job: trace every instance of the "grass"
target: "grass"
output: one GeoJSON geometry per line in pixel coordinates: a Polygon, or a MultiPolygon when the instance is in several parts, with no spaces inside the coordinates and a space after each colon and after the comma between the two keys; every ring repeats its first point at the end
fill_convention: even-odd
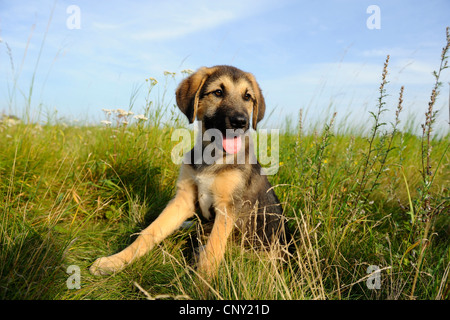
{"type": "MultiPolygon", "coordinates": [[[[173,195],[179,167],[171,162],[171,150],[178,142],[170,139],[174,129],[183,125],[184,121],[175,107],[164,103],[164,97],[153,101],[151,93],[157,83],[153,78],[146,81],[148,92],[143,116],[136,120],[126,111],[105,110],[106,124],[75,126],[52,120],[45,123],[23,122],[4,117],[0,124],[0,299],[327,299],[450,299],[450,242],[449,189],[450,181],[449,134],[432,135],[435,113],[433,107],[438,95],[440,73],[446,68],[449,39],[447,29],[447,44],[442,53],[442,61],[422,126],[423,136],[413,134],[415,128],[400,127],[399,115],[402,111],[402,87],[397,106],[386,106],[385,99],[388,88],[388,57],[383,68],[377,107],[368,116],[371,126],[369,134],[352,130],[338,131],[333,114],[323,123],[307,124],[302,109],[297,127],[280,134],[280,168],[278,174],[269,178],[284,206],[293,237],[288,256],[283,260],[237,244],[230,244],[216,280],[207,285],[194,269],[191,239],[201,221],[197,218],[193,227],[177,231],[147,255],[118,274],[98,278],[89,274],[88,268],[97,257],[115,253],[130,244],[137,233],[155,219],[173,195]],[[81,271],[80,289],[67,288],[69,265],[78,265],[81,271]],[[368,283],[376,275],[366,273],[370,265],[379,268],[380,289],[369,289],[368,283]],[[395,112],[395,121],[390,124],[383,123],[383,115],[395,112]],[[164,116],[171,119],[164,123],[164,116]]],[[[130,110],[134,104],[134,94],[130,101],[130,110]]]]}

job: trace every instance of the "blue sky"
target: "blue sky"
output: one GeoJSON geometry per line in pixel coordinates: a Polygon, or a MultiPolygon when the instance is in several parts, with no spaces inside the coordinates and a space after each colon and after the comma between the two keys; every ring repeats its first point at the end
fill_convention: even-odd
{"type": "MultiPolygon", "coordinates": [[[[144,83],[146,78],[153,77],[159,80],[159,91],[163,91],[164,71],[177,72],[176,78],[167,81],[167,102],[174,103],[174,91],[178,82],[182,79],[181,70],[221,64],[232,64],[255,75],[266,97],[268,113],[273,112],[266,126],[279,127],[290,121],[295,125],[300,107],[304,109],[310,122],[336,111],[340,117],[349,114],[350,123],[366,125],[369,118],[368,112],[376,107],[379,83],[386,55],[390,54],[388,97],[390,113],[385,115],[388,122],[393,116],[400,86],[404,84],[404,116],[417,115],[417,120],[422,122],[434,81],[432,71],[438,68],[445,39],[445,28],[450,25],[450,1],[355,1],[243,1],[75,1],[10,1],[0,0],[0,112],[19,113],[29,96],[29,87],[35,74],[31,104],[33,110],[41,109],[51,113],[56,109],[59,116],[95,122],[102,120],[101,108],[118,108],[127,109],[134,90],[144,83]],[[365,23],[372,14],[365,11],[371,4],[380,7],[380,29],[369,29],[365,23]],[[71,14],[66,11],[71,4],[79,7],[80,29],[69,29],[66,23],[71,14]]],[[[450,71],[446,70],[441,79],[444,85],[436,107],[442,110],[437,125],[447,131],[450,71]]],[[[138,93],[133,111],[139,112],[144,103],[145,89],[138,93]]]]}

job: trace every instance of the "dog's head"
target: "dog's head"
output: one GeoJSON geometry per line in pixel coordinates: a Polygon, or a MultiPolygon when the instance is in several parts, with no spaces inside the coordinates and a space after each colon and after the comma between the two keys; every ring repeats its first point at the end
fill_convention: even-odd
{"type": "Polygon", "coordinates": [[[176,92],[176,98],[177,104],[180,109],[187,117],[190,123],[197,119],[203,122],[203,130],[214,129],[220,130],[224,136],[227,129],[248,131],[250,125],[250,121],[255,130],[258,122],[264,117],[265,109],[265,102],[260,88],[253,75],[231,66],[216,66],[209,68],[203,67],[182,81],[176,92]]]}

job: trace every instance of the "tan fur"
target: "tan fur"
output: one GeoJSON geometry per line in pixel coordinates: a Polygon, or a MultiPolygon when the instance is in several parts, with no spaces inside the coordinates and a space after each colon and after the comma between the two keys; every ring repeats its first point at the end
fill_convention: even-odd
{"type": "MultiPolygon", "coordinates": [[[[200,254],[198,265],[199,272],[209,278],[214,276],[224,255],[228,239],[234,228],[239,221],[243,203],[250,202],[252,206],[257,204],[254,199],[258,194],[267,197],[270,185],[265,177],[255,174],[253,168],[248,162],[248,155],[246,155],[246,164],[239,165],[215,164],[204,167],[200,170],[188,164],[182,164],[177,184],[177,190],[174,197],[156,220],[140,233],[137,239],[129,246],[120,252],[110,256],[97,259],[90,268],[91,273],[98,275],[110,274],[119,271],[138,258],[145,254],[181,226],[184,221],[194,215],[197,203],[204,217],[210,218],[210,208],[214,208],[215,216],[214,224],[209,238],[204,249],[200,254]],[[248,181],[253,173],[255,183],[249,186],[248,181]],[[243,199],[243,194],[254,198],[250,199],[243,199]]],[[[191,123],[196,119],[201,120],[216,113],[220,99],[209,93],[224,87],[227,92],[227,102],[230,108],[238,110],[245,110],[250,117],[252,113],[252,125],[255,129],[257,124],[263,117],[265,112],[265,102],[260,89],[253,75],[240,71],[238,80],[226,73],[207,82],[208,78],[218,71],[227,70],[232,73],[228,67],[219,66],[210,68],[201,68],[195,73],[182,81],[176,92],[176,98],[178,106],[191,123]],[[243,99],[246,93],[250,94],[251,99],[243,99]]]]}
{"type": "MultiPolygon", "coordinates": [[[[243,95],[248,92],[253,96],[256,96],[254,89],[251,83],[245,79],[240,79],[238,83],[232,81],[227,75],[220,77],[206,87],[205,90],[207,92],[211,92],[221,88],[222,86],[227,90],[233,93],[233,100],[240,100],[243,95]]],[[[210,115],[214,114],[216,110],[216,106],[214,103],[214,97],[210,95],[204,99],[198,107],[197,116],[198,120],[203,120],[204,115],[210,115]]],[[[251,100],[245,103],[248,114],[252,114],[254,106],[251,100]]]]}
{"type": "Polygon", "coordinates": [[[198,270],[208,277],[214,276],[221,261],[223,259],[227,242],[230,235],[235,226],[236,221],[238,217],[234,205],[234,195],[242,186],[242,174],[237,170],[232,171],[225,171],[215,177],[211,189],[214,196],[214,206],[216,209],[216,215],[213,228],[206,246],[200,255],[198,270]]]}
{"type": "MultiPolygon", "coordinates": [[[[187,116],[190,123],[195,121],[196,117],[200,120],[202,119],[206,109],[210,110],[211,105],[208,104],[208,108],[201,108],[199,104],[198,96],[204,85],[206,78],[217,71],[218,67],[213,67],[209,68],[203,67],[196,72],[181,82],[176,92],[176,96],[177,104],[182,112],[187,116]],[[192,108],[193,112],[190,112],[190,108],[192,108]]],[[[239,85],[247,86],[253,94],[255,101],[252,107],[253,114],[252,123],[253,128],[256,129],[257,123],[263,119],[265,112],[265,101],[260,88],[253,74],[247,72],[245,74],[250,81],[241,81],[239,85]]],[[[232,87],[237,85],[225,75],[222,79],[218,79],[217,83],[222,81],[227,84],[227,87],[232,87]]]]}
{"type": "Polygon", "coordinates": [[[191,123],[195,120],[198,106],[198,96],[201,89],[207,77],[214,72],[215,68],[209,68],[203,67],[183,81],[178,88],[176,94],[176,98],[177,104],[181,111],[187,116],[190,123],[191,123]],[[194,109],[193,110],[192,114],[188,113],[190,108],[194,109]]]}

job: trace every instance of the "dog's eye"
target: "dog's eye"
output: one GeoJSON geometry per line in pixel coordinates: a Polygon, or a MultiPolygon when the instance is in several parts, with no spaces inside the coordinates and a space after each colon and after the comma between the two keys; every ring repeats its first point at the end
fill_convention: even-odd
{"type": "Polygon", "coordinates": [[[223,91],[219,89],[213,92],[215,96],[220,97],[224,96],[223,95],[223,91]]]}
{"type": "Polygon", "coordinates": [[[250,94],[248,93],[247,92],[244,96],[244,100],[247,101],[248,101],[252,98],[250,94]]]}

